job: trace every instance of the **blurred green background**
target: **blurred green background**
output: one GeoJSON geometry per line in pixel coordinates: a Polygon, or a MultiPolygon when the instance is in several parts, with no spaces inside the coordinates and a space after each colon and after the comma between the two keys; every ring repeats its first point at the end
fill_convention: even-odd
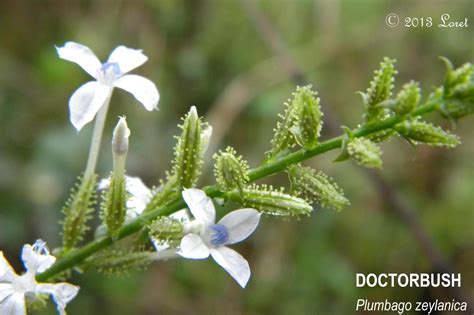
{"type": "MultiPolygon", "coordinates": [[[[150,186],[158,183],[169,166],[179,118],[194,104],[215,128],[213,150],[232,145],[254,166],[258,165],[269,145],[277,114],[295,87],[281,63],[262,41],[241,1],[188,1],[166,0],[90,1],[2,0],[0,8],[0,248],[20,272],[19,250],[23,244],[42,237],[53,248],[60,244],[60,210],[70,188],[85,165],[92,128],[92,123],[77,134],[69,122],[67,103],[72,92],[90,78],[81,68],[57,57],[54,47],[71,40],[87,45],[103,60],[119,44],[142,49],[150,60],[134,72],[146,76],[156,83],[161,93],[160,110],[150,114],[127,93],[117,90],[113,97],[98,169],[103,177],[111,169],[110,136],[118,115],[126,115],[132,133],[127,173],[141,177],[150,186]]],[[[81,286],[80,294],[67,308],[71,314],[352,314],[358,299],[409,301],[440,299],[450,301],[454,296],[440,289],[355,288],[355,272],[433,272],[433,267],[404,221],[390,211],[367,174],[351,162],[332,163],[338,152],[332,152],[308,162],[335,178],[351,200],[351,205],[339,213],[318,208],[309,219],[289,220],[266,218],[251,239],[234,247],[249,260],[253,273],[248,287],[244,291],[211,260],[200,261],[180,260],[157,263],[144,272],[133,273],[127,277],[107,277],[93,272],[76,276],[70,281],[81,286]]],[[[366,89],[373,73],[384,56],[396,58],[398,71],[396,89],[410,79],[420,81],[425,95],[443,80],[444,68],[437,56],[446,56],[457,65],[474,59],[474,2],[470,0],[378,1],[267,0],[254,2],[285,42],[291,56],[321,95],[323,110],[330,110],[343,125],[354,126],[361,121],[362,104],[355,92],[366,89]],[[442,13],[450,13],[452,20],[469,19],[469,28],[437,28],[442,13]],[[404,17],[429,17],[434,18],[432,28],[407,28],[402,25],[404,17]],[[395,12],[403,19],[398,27],[390,28],[385,23],[386,14],[395,12]]],[[[453,150],[411,146],[399,139],[384,144],[384,176],[418,219],[444,255],[463,276],[462,288],[465,294],[474,297],[474,216],[473,117],[467,117],[455,127],[464,144],[453,150]]],[[[200,185],[212,184],[212,168],[207,168],[200,185]]],[[[286,176],[274,176],[266,182],[286,185],[286,176]]],[[[432,114],[429,118],[448,128],[449,123],[432,114]]],[[[54,307],[50,305],[41,314],[55,314],[54,307]]],[[[323,137],[331,136],[326,127],[323,137]]]]}

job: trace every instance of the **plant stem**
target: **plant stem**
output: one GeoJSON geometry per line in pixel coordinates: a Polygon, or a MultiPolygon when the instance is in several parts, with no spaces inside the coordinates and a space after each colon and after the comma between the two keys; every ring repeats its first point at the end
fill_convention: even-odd
{"type": "MultiPolygon", "coordinates": [[[[118,235],[114,240],[110,237],[105,237],[90,242],[81,248],[72,252],[60,259],[50,268],[44,272],[36,276],[37,281],[43,281],[78,264],[88,257],[101,250],[109,246],[115,242],[141,230],[147,223],[159,216],[168,215],[186,207],[184,201],[179,197],[167,204],[152,211],[146,212],[131,222],[119,229],[118,235]]],[[[315,156],[337,148],[341,147],[342,143],[343,135],[342,135],[320,143],[312,150],[301,149],[290,154],[280,159],[262,165],[250,171],[249,176],[250,181],[255,181],[267,177],[284,170],[290,165],[296,164],[315,156]]],[[[355,137],[362,137],[383,130],[391,128],[407,118],[393,117],[378,123],[363,126],[354,130],[353,133],[355,137]]],[[[412,116],[420,116],[437,110],[439,105],[435,102],[428,102],[413,111],[412,116]]],[[[225,194],[214,185],[205,187],[204,190],[209,197],[218,197],[225,194]]]]}
{"type": "Polygon", "coordinates": [[[104,104],[99,111],[96,117],[89,153],[88,159],[86,167],[84,174],[84,182],[94,174],[98,158],[103,132],[104,127],[109,106],[112,92],[110,92],[104,104]]]}

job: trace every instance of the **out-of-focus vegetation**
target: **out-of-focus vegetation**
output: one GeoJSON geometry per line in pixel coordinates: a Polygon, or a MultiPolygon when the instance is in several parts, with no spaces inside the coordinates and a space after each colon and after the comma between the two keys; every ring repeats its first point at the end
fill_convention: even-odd
{"type": "MultiPolygon", "coordinates": [[[[114,93],[104,143],[109,143],[116,116],[124,114],[132,131],[127,173],[142,177],[147,184],[155,185],[169,167],[178,119],[194,104],[200,113],[209,117],[221,142],[213,144],[216,149],[232,145],[256,167],[268,147],[276,117],[295,86],[262,41],[239,1],[178,1],[174,0],[116,1],[24,1],[3,0],[0,6],[0,247],[19,272],[19,250],[23,244],[41,237],[54,247],[60,244],[60,208],[76,178],[84,168],[92,127],[92,123],[77,134],[68,121],[67,101],[74,90],[89,79],[80,68],[57,58],[54,47],[70,40],[90,46],[103,60],[118,43],[143,49],[150,61],[136,71],[153,80],[161,92],[160,111],[150,114],[121,90],[114,93]],[[236,116],[231,115],[237,108],[242,111],[236,116]]],[[[404,223],[389,211],[364,172],[351,162],[333,164],[337,151],[312,159],[310,164],[335,177],[352,202],[341,213],[319,208],[310,218],[298,221],[267,218],[250,240],[237,248],[249,260],[253,274],[247,289],[243,290],[213,262],[182,260],[155,263],[147,271],[120,278],[110,278],[92,273],[75,276],[72,282],[81,286],[80,295],[67,307],[71,314],[353,314],[357,298],[403,301],[453,299],[443,291],[423,289],[356,289],[355,272],[431,272],[432,267],[404,223]]],[[[331,110],[344,125],[354,126],[361,121],[362,102],[355,92],[366,89],[373,71],[385,55],[397,59],[398,76],[397,87],[410,79],[420,81],[425,92],[442,82],[445,69],[437,56],[446,56],[456,64],[474,60],[474,3],[470,0],[448,1],[357,1],[265,0],[257,3],[289,46],[291,54],[321,95],[323,110],[331,110]],[[470,27],[450,29],[437,28],[442,13],[449,13],[454,21],[469,18],[470,27]],[[405,28],[402,24],[405,16],[434,18],[432,28],[405,28]],[[388,28],[384,17],[393,11],[403,19],[398,27],[388,28]]],[[[463,290],[474,297],[474,172],[472,157],[474,153],[473,118],[468,116],[455,128],[464,143],[453,151],[420,146],[415,149],[400,139],[383,145],[384,175],[413,210],[436,243],[463,276],[463,290]]],[[[103,149],[99,165],[100,175],[107,175],[111,167],[111,150],[103,149]]],[[[211,184],[213,169],[209,167],[203,184],[211,184]]],[[[283,175],[269,179],[273,184],[286,183],[283,175]]],[[[439,119],[439,123],[449,128],[449,122],[439,119]]],[[[51,304],[44,314],[55,312],[51,304]]],[[[329,135],[323,126],[323,137],[329,135]]]]}

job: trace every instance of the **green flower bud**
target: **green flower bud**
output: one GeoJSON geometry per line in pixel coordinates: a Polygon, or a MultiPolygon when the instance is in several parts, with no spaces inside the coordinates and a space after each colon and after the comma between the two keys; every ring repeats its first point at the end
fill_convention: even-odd
{"type": "Polygon", "coordinates": [[[84,177],[80,178],[76,188],[72,190],[70,197],[62,211],[65,217],[62,222],[63,228],[63,247],[62,254],[64,254],[75,246],[81,240],[88,229],[87,222],[92,218],[92,214],[94,211],[94,207],[96,203],[96,190],[97,176],[93,175],[85,179],[84,177]]]}
{"type": "Polygon", "coordinates": [[[351,158],[355,160],[357,164],[369,168],[375,168],[380,169],[382,166],[382,161],[381,156],[382,152],[379,146],[375,143],[366,138],[353,138],[347,145],[347,151],[351,157],[351,158]]]}
{"type": "Polygon", "coordinates": [[[288,172],[292,188],[299,194],[309,201],[318,203],[324,207],[332,208],[336,210],[340,210],[345,206],[350,204],[349,200],[345,197],[341,188],[326,175],[311,168],[298,165],[289,166],[288,172]]]}
{"type": "Polygon", "coordinates": [[[452,148],[460,144],[460,140],[458,136],[445,131],[441,128],[435,126],[430,123],[422,121],[416,120],[408,120],[403,122],[396,125],[395,130],[401,135],[415,144],[423,143],[432,146],[445,147],[452,148]]]}
{"type": "Polygon", "coordinates": [[[394,67],[395,60],[385,57],[380,65],[380,69],[375,71],[375,75],[373,79],[370,83],[370,86],[365,94],[362,94],[366,112],[365,114],[366,122],[369,123],[382,120],[385,116],[383,107],[377,106],[380,103],[389,99],[392,93],[394,77],[397,72],[394,67]]]}
{"type": "Polygon", "coordinates": [[[178,220],[168,217],[161,217],[147,225],[149,236],[160,243],[165,243],[172,247],[179,247],[180,242],[184,235],[184,228],[182,223],[178,220]]]}
{"type": "Polygon", "coordinates": [[[173,164],[173,173],[176,177],[178,187],[183,188],[190,188],[195,185],[200,174],[203,161],[203,156],[209,143],[209,139],[213,129],[208,125],[203,123],[199,117],[196,109],[193,105],[184,119],[183,125],[179,127],[183,130],[179,137],[177,137],[178,141],[175,150],[175,158],[173,164]]]}
{"type": "Polygon", "coordinates": [[[436,99],[442,99],[441,113],[444,117],[452,119],[457,119],[473,113],[474,111],[474,65],[467,63],[455,70],[449,60],[445,58],[442,58],[446,65],[447,69],[447,73],[444,86],[435,92],[436,99]]]}
{"type": "Polygon", "coordinates": [[[146,206],[144,212],[152,211],[159,207],[164,205],[180,195],[180,191],[177,185],[177,177],[174,175],[167,174],[167,178],[166,182],[161,181],[159,187],[153,189],[152,197],[150,201],[146,206]]]}
{"type": "Polygon", "coordinates": [[[303,199],[284,193],[283,188],[279,190],[275,190],[270,186],[263,185],[261,186],[253,185],[244,189],[242,196],[236,193],[232,193],[228,194],[229,199],[237,202],[241,202],[244,206],[256,209],[264,213],[277,216],[290,216],[309,215],[313,208],[303,199]]]}
{"type": "Polygon", "coordinates": [[[127,274],[131,271],[136,270],[144,270],[153,260],[153,252],[144,251],[143,249],[139,248],[134,250],[118,249],[111,249],[100,252],[91,257],[88,261],[91,265],[95,266],[100,273],[108,275],[122,275],[127,274]]]}
{"type": "Polygon", "coordinates": [[[322,120],[321,122],[322,113],[320,107],[319,98],[316,98],[317,93],[311,90],[311,85],[303,87],[297,87],[296,93],[293,93],[294,97],[291,106],[296,109],[296,118],[293,125],[290,129],[298,144],[303,147],[310,149],[316,146],[318,142],[318,140],[322,126],[322,120]]]}
{"type": "Polygon", "coordinates": [[[249,172],[249,167],[246,161],[240,156],[236,156],[236,152],[232,147],[227,147],[226,151],[214,154],[213,158],[215,159],[214,172],[219,189],[225,191],[229,191],[237,189],[241,192],[249,180],[248,174],[249,172]]]}
{"type": "Polygon", "coordinates": [[[399,116],[404,116],[409,114],[418,106],[420,99],[420,88],[417,82],[412,81],[404,85],[402,89],[398,94],[394,107],[392,108],[395,113],[399,116]]]}
{"type": "Polygon", "coordinates": [[[296,140],[290,130],[295,124],[297,117],[297,109],[292,101],[288,100],[285,104],[285,109],[284,113],[278,115],[281,121],[277,122],[277,126],[274,130],[274,135],[271,141],[272,147],[270,151],[266,152],[267,157],[267,161],[274,160],[289,153],[296,144],[296,140]]]}

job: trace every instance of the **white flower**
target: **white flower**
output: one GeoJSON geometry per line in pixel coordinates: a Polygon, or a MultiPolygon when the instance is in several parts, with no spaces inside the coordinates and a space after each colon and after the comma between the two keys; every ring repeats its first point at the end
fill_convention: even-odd
{"type": "Polygon", "coordinates": [[[182,194],[185,201],[195,220],[185,225],[184,229],[186,234],[182,239],[178,253],[182,257],[194,259],[204,259],[210,256],[223,268],[244,288],[249,280],[251,271],[248,263],[240,254],[226,246],[232,244],[237,243],[245,239],[252,234],[258,225],[261,215],[257,210],[248,208],[233,211],[224,216],[216,225],[215,220],[215,209],[211,198],[206,195],[204,191],[197,189],[185,189],[182,194]]]}
{"type": "Polygon", "coordinates": [[[113,88],[117,87],[125,90],[132,94],[149,112],[156,108],[159,98],[158,90],[153,82],[141,76],[135,75],[124,75],[146,62],[147,58],[140,50],[131,49],[124,46],[119,46],[114,49],[106,62],[102,64],[92,51],[86,46],[73,42],[68,42],[62,47],[55,47],[60,58],[76,63],[81,67],[96,80],[87,82],[74,92],[69,101],[70,115],[71,122],[78,131],[85,125],[92,120],[100,109],[108,100],[111,95],[113,88]]]}
{"type": "Polygon", "coordinates": [[[3,255],[0,250],[0,314],[5,315],[26,315],[25,298],[34,298],[36,294],[47,294],[52,296],[56,304],[59,314],[66,314],[65,310],[66,304],[70,302],[78,293],[79,287],[66,283],[59,283],[55,284],[45,283],[36,283],[35,274],[43,272],[51,266],[55,262],[56,258],[49,254],[46,244],[42,240],[38,240],[32,245],[27,244],[23,246],[22,255],[22,259],[27,272],[22,275],[17,275],[3,255]]]}

